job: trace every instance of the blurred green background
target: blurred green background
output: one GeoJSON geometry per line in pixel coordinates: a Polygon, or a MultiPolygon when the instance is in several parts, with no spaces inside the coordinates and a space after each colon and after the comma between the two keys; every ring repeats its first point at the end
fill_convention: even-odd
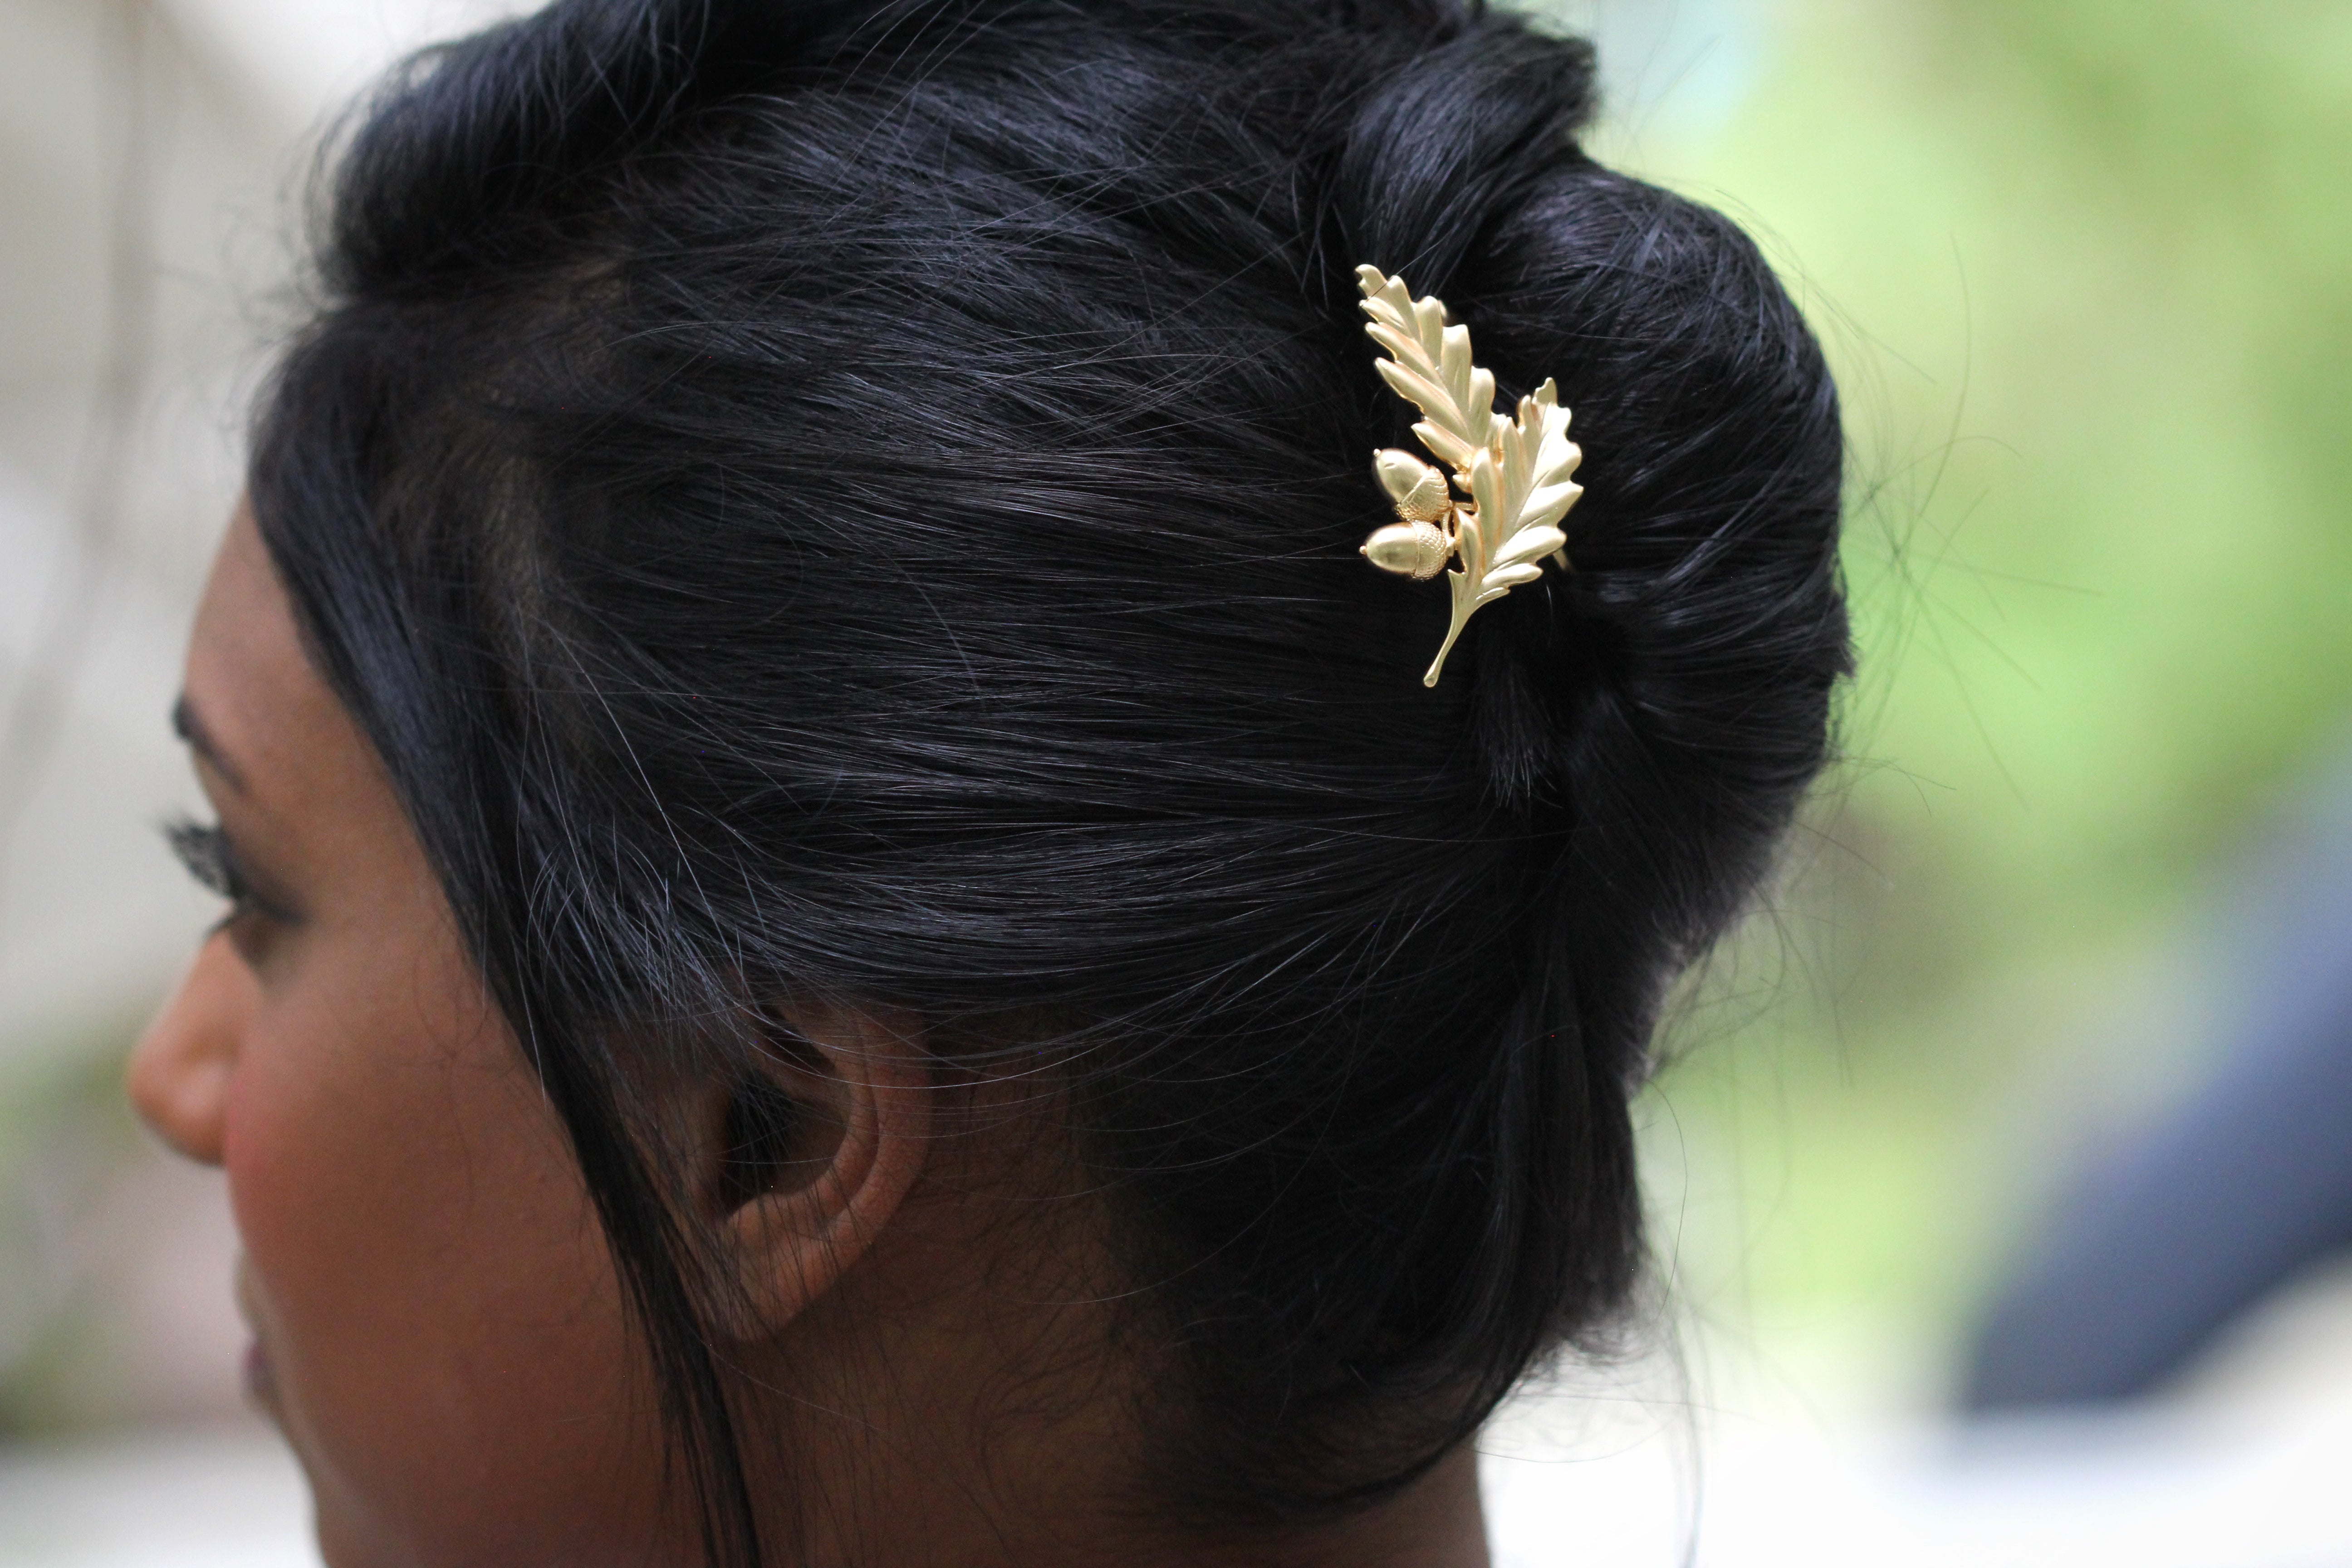
{"type": "MultiPolygon", "coordinates": [[[[1550,0],[1553,17],[1599,34],[1611,106],[1597,152],[1743,218],[1782,267],[1826,339],[1849,404],[1855,504],[1847,558],[1864,656],[1844,716],[1848,759],[1803,825],[1784,888],[1677,1010],[1672,1066],[1643,1106],[1661,1231],[1689,1311],[1822,1406],[1874,1413],[1921,1408],[1940,1396],[1969,1312],[2056,1170],[2195,1071],[2210,998],[2190,940],[2221,871],[2352,720],[2352,7],[2336,0],[1550,0]]],[[[114,1104],[112,1060],[169,970],[140,955],[69,1010],[0,1001],[0,1434],[188,1415],[235,1397],[228,1366],[151,1392],[169,1359],[221,1356],[226,1305],[192,1329],[131,1321],[217,1289],[219,1227],[147,1294],[126,1289],[162,1222],[218,1194],[155,1198],[147,1151],[114,1104]]],[[[268,288],[283,258],[235,237],[270,230],[306,115],[352,83],[360,52],[274,100],[243,94],[237,26],[268,57],[293,8],[185,0],[130,78],[92,67],[89,101],[176,80],[168,128],[216,178],[172,185],[186,212],[156,254],[176,290],[145,395],[163,405],[182,377],[205,461],[145,437],[132,447],[159,479],[139,524],[168,644],[233,481],[234,414],[257,340],[236,301],[268,288]]],[[[46,311],[74,343],[101,341],[104,315],[44,297],[101,277],[111,119],[89,115],[91,188],[21,178],[27,159],[84,121],[10,120],[5,215],[88,211],[12,287],[12,335],[46,311]]],[[[47,371],[11,348],[0,479],[75,514],[54,419],[101,380],[94,346],[47,371]]],[[[24,847],[59,842],[35,813],[16,833],[1,915],[20,972],[67,875],[24,847]]],[[[130,897],[160,953],[195,933],[194,905],[143,845],[130,897]]],[[[131,810],[58,819],[102,847],[142,836],[170,792],[142,784],[131,810]]],[[[45,798],[87,802],[110,753],[62,746],[42,760],[45,798]]],[[[43,26],[78,50],[79,3],[24,0],[0,30],[43,26]]],[[[121,722],[153,728],[140,778],[170,764],[160,701],[121,722]]],[[[168,691],[165,663],[138,696],[168,691]]]]}
{"type": "Polygon", "coordinates": [[[2352,722],[2352,5],[2311,0],[1784,0],[1684,56],[1655,49],[1657,110],[1617,129],[1618,159],[1747,220],[1786,271],[1824,336],[1846,395],[1856,486],[1845,565],[1858,612],[1863,670],[1844,714],[1849,761],[1811,816],[1782,897],[1709,977],[1649,1110],[1661,1215],[1697,1311],[1784,1363],[1815,1399],[1904,1405],[1941,1394],[1969,1313],[2057,1171],[2196,1072],[2215,985],[2193,938],[2225,869],[2352,722]]]}

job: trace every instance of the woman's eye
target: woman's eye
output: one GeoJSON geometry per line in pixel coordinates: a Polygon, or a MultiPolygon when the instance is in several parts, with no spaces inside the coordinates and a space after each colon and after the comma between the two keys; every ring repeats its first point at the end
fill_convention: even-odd
{"type": "Polygon", "coordinates": [[[218,826],[184,818],[166,825],[163,831],[167,845],[193,879],[210,891],[232,902],[241,902],[249,892],[231,854],[225,832],[218,826]]]}
{"type": "Polygon", "coordinates": [[[275,914],[271,905],[257,896],[239,865],[234,847],[222,826],[184,818],[166,825],[163,830],[168,847],[195,881],[233,906],[225,921],[235,921],[250,913],[275,914]]]}

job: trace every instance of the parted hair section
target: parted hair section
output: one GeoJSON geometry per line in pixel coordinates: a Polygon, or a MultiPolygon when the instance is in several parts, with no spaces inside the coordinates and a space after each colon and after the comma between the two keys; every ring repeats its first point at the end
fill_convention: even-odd
{"type": "Polygon", "coordinates": [[[1104,1177],[1167,1364],[1161,1461],[1169,1506],[1219,1521],[1282,1521],[1384,1496],[1453,1447],[1547,1353],[1605,1344],[1643,1260],[1630,1114],[1664,991],[1748,898],[1827,747],[1831,698],[1849,655],[1835,552],[1843,452],[1835,393],[1812,336],[1750,241],[1718,214],[1593,163],[1577,142],[1594,100],[1591,49],[1459,0],[563,0],[421,57],[369,101],[339,149],[321,214],[319,313],[289,352],[259,416],[251,479],[257,514],[322,668],[385,758],[493,991],[527,1040],[599,1204],[723,1561],[758,1560],[723,1371],[698,1322],[708,1292],[631,1128],[629,1020],[697,1017],[720,998],[816,993],[912,1008],[951,1051],[974,1019],[1055,1018],[1079,1154],[1104,1177]],[[1554,379],[1585,454],[1561,570],[1481,609],[1431,689],[1423,670],[1448,621],[1444,587],[1370,570],[1358,545],[1395,514],[1370,459],[1412,438],[1361,328],[1359,265],[1445,300],[1510,406],[1554,379]]]}

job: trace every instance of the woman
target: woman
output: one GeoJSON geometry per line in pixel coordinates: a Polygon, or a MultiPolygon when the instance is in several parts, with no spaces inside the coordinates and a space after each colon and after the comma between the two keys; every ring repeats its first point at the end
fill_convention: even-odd
{"type": "Polygon", "coordinates": [[[1483,1563],[1471,1439],[1502,1395],[1548,1356],[1606,1349],[1642,1272],[1630,1116],[1663,991],[1737,912],[1815,771],[1848,645],[1834,558],[1842,437],[1818,348],[1752,246],[1724,218],[1587,160],[1591,51],[1454,0],[568,0],[416,61],[370,103],[338,156],[319,253],[321,303],[264,399],[248,479],[197,622],[178,720],[221,821],[176,830],[184,858],[233,903],[133,1061],[133,1097],[169,1142],[226,1170],[243,1237],[253,1388],[301,1456],[336,1568],[463,1563],[1483,1563]]]}

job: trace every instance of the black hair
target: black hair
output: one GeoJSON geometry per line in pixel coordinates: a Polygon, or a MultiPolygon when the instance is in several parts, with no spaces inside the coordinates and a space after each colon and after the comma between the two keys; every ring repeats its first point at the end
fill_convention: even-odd
{"type": "Polygon", "coordinates": [[[1548,1352],[1604,1343],[1643,1273],[1631,1115],[1664,994],[1749,898],[1827,746],[1832,697],[1850,658],[1836,550],[1843,451],[1836,395],[1815,341],[1753,244],[1719,214],[1596,164],[1579,148],[1595,79],[1591,48],[1461,0],[564,0],[419,57],[369,103],[338,154],[319,253],[323,302],[264,400],[250,476],[255,511],[323,670],[384,758],[482,968],[570,1131],[655,1362],[717,1561],[760,1561],[726,1368],[706,1337],[695,1251],[630,1121],[631,1025],[789,993],[875,999],[980,1047],[1014,1020],[1065,1048],[1075,1144],[1117,1203],[1141,1298],[1173,1351],[1160,1393],[1168,1507],[1228,1523],[1285,1521],[1389,1495],[1459,1444],[1548,1352]],[[1585,453],[1571,560],[1479,613],[1433,690],[1419,678],[1445,626],[1445,590],[1368,569],[1355,546],[1390,516],[1369,462],[1413,416],[1376,377],[1351,274],[1367,262],[1445,300],[1510,398],[1556,376],[1585,453]]]}

